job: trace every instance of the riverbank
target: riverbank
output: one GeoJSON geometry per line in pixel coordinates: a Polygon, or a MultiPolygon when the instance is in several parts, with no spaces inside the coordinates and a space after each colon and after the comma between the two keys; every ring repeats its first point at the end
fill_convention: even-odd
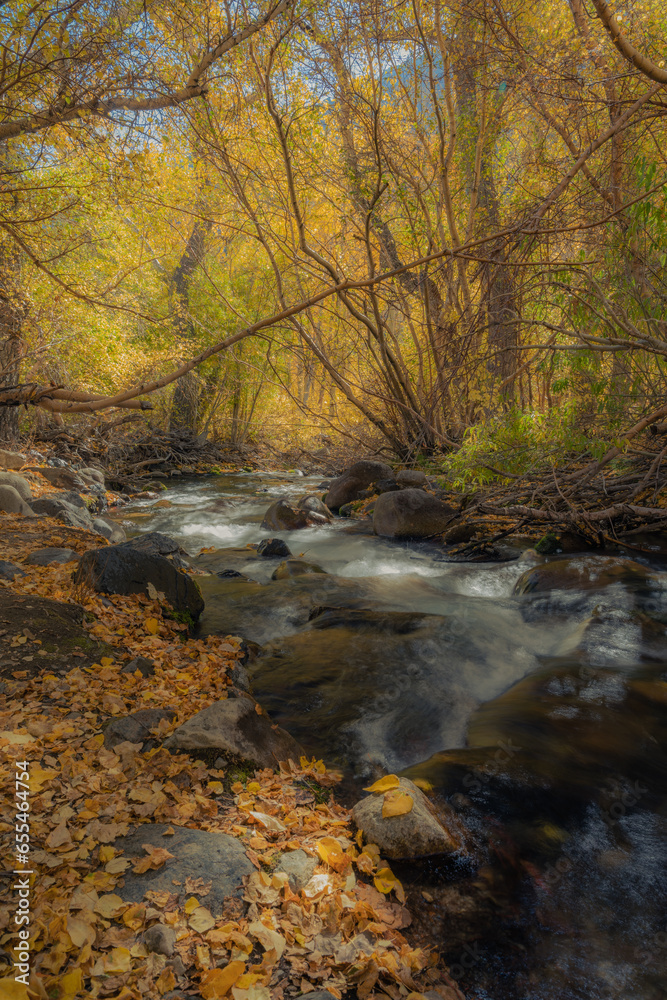
{"type": "MultiPolygon", "coordinates": [[[[163,750],[162,741],[200,710],[239,694],[232,683],[243,655],[239,640],[224,635],[195,639],[161,599],[144,594],[104,595],[72,579],[78,557],[107,543],[94,533],[51,519],[1,515],[0,540],[4,559],[20,569],[0,590],[0,659],[3,665],[0,743],[3,753],[3,814],[10,818],[24,799],[12,801],[15,762],[29,761],[30,901],[30,989],[16,979],[12,964],[16,933],[11,921],[17,905],[12,879],[3,884],[0,985],[5,997],[106,997],[122,1000],[151,996],[272,1000],[323,989],[336,998],[355,992],[363,998],[379,990],[397,1000],[412,992],[449,1000],[462,997],[436,955],[410,944],[404,932],[411,920],[401,885],[377,850],[360,849],[349,814],[331,795],[337,778],[318,761],[293,761],[275,770],[223,759],[205,762],[196,755],[163,750]],[[73,559],[41,566],[29,561],[37,551],[69,548],[73,559]],[[146,895],[133,887],[142,877],[151,879],[146,895]]],[[[2,825],[7,871],[13,870],[14,822],[2,825]]]]}

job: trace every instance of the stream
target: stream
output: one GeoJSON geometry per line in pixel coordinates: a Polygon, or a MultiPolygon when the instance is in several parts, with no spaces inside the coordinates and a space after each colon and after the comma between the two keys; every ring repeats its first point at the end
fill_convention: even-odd
{"type": "Polygon", "coordinates": [[[585,553],[543,558],[527,548],[505,563],[449,562],[444,550],[428,543],[394,543],[374,536],[370,524],[337,517],[332,525],[282,532],[261,529],[262,518],[274,499],[321,492],[320,479],[281,473],[234,473],[177,482],[156,500],[136,500],[114,515],[129,532],[161,531],[179,540],[193,558],[206,604],[199,632],[239,635],[260,647],[247,665],[253,694],[267,711],[311,753],[344,770],[343,794],[359,797],[362,787],[384,772],[404,772],[456,808],[470,836],[459,858],[392,867],[423,903],[414,927],[440,947],[468,1000],[653,1000],[667,997],[667,578],[662,555],[585,553]],[[284,539],[299,565],[271,578],[283,559],[260,557],[252,546],[268,537],[284,539]]]}

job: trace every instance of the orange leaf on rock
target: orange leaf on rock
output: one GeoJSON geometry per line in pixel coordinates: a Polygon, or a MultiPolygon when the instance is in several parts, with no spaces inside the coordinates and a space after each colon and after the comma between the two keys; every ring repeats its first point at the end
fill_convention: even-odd
{"type": "Polygon", "coordinates": [[[388,818],[407,814],[412,811],[414,803],[412,797],[406,793],[398,789],[388,791],[384,797],[382,809],[382,818],[388,818]]]}
{"type": "Polygon", "coordinates": [[[140,874],[144,873],[150,869],[156,869],[160,867],[170,858],[175,856],[164,848],[155,847],[149,844],[144,844],[143,847],[148,853],[146,857],[139,860],[132,870],[135,874],[140,874]]]}

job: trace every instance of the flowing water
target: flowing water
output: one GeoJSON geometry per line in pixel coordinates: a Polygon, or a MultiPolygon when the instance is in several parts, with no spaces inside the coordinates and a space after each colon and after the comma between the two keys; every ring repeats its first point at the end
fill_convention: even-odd
{"type": "Polygon", "coordinates": [[[211,548],[195,560],[206,604],[200,631],[239,635],[261,647],[248,666],[254,696],[311,753],[342,766],[356,789],[378,773],[404,770],[457,808],[471,834],[462,862],[405,874],[430,886],[435,899],[431,929],[441,927],[445,953],[469,998],[501,1000],[655,999],[667,997],[667,580],[657,548],[654,556],[584,554],[543,560],[530,550],[505,563],[471,564],[447,561],[444,551],[425,543],[392,543],[375,537],[368,525],[339,518],[330,526],[281,533],[260,528],[266,508],[278,497],[320,492],[317,479],[266,473],[229,475],[183,482],[167,491],[170,506],[139,500],[123,510],[121,520],[131,531],[160,530],[178,539],[191,556],[211,548]],[[295,558],[312,565],[310,573],[271,580],[281,559],[259,557],[252,546],[267,537],[283,537],[295,558]],[[475,930],[453,942],[451,899],[484,894],[475,930]]]}

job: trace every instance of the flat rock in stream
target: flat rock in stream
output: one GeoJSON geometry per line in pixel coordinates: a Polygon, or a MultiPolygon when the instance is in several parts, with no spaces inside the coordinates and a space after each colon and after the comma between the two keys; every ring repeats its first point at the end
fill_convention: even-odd
{"type": "Polygon", "coordinates": [[[168,750],[196,753],[203,751],[214,751],[232,758],[251,762],[261,768],[276,768],[281,761],[293,760],[297,762],[304,753],[303,748],[284,730],[273,724],[254,699],[245,693],[240,693],[238,697],[216,702],[196,714],[180,726],[162,745],[168,750]]]}
{"type": "Polygon", "coordinates": [[[191,893],[185,891],[186,879],[201,879],[206,883],[212,882],[210,892],[201,898],[201,903],[216,917],[220,916],[228,898],[242,896],[242,878],[256,870],[245,854],[244,846],[233,837],[220,833],[213,833],[171,825],[174,834],[167,835],[170,824],[144,824],[131,834],[116,840],[113,847],[123,851],[125,857],[139,859],[146,856],[145,844],[166,849],[174,856],[158,869],[137,876],[130,870],[124,874],[124,884],[114,890],[127,902],[140,902],[147,891],[164,891],[178,894],[182,903],[191,893]]]}
{"type": "Polygon", "coordinates": [[[446,829],[442,824],[433,806],[421,790],[408,778],[399,778],[398,792],[412,799],[413,805],[411,811],[398,815],[383,817],[383,809],[386,795],[374,793],[358,802],[352,809],[352,818],[357,827],[362,830],[365,842],[377,844],[383,856],[393,860],[414,858],[442,854],[449,854],[458,850],[461,844],[452,814],[452,831],[446,829]]]}

